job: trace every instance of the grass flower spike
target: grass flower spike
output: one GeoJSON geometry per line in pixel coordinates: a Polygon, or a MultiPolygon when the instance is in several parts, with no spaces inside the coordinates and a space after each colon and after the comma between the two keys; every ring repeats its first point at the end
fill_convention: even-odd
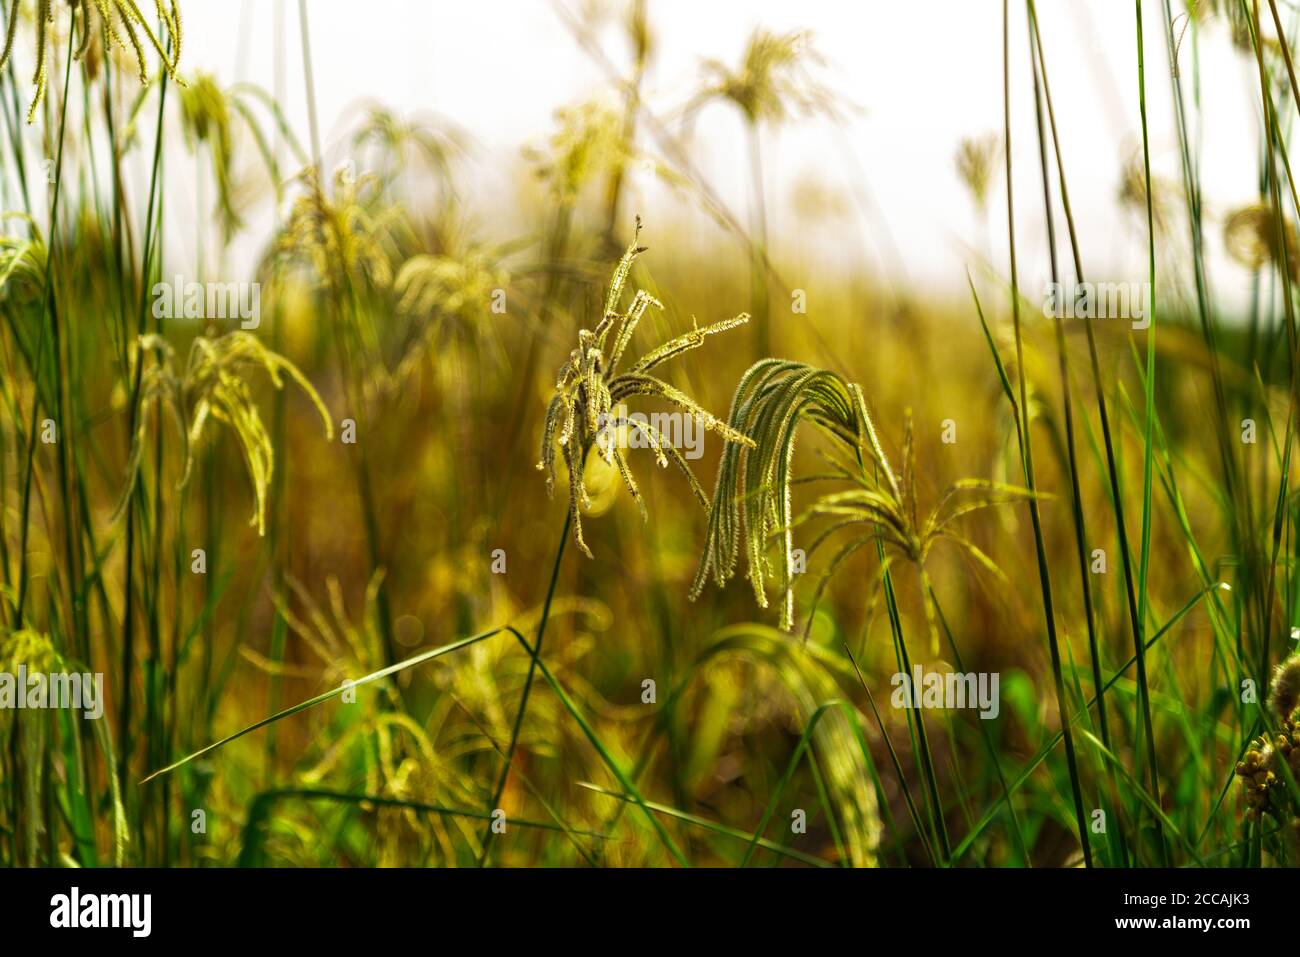
{"type": "MultiPolygon", "coordinates": [[[[274,467],[273,444],[255,403],[246,373],[261,368],[276,389],[282,388],[286,375],[299,385],[321,417],[327,438],[332,438],[332,423],[318,392],[293,363],[262,345],[256,337],[240,330],[216,338],[200,337],[194,340],[183,372],[177,375],[173,348],[157,335],[141,336],[139,348],[154,351],[159,359],[144,375],[141,391],[142,407],[162,405],[173,419],[183,440],[184,472],[180,485],[186,485],[192,468],[193,447],[201,438],[210,419],[226,424],[233,431],[246,463],[255,498],[255,509],[251,522],[265,535],[267,495],[274,467]]],[[[127,482],[115,513],[123,512],[138,475],[147,438],[146,417],[140,413],[127,472],[127,482]]]]}
{"type": "Polygon", "coordinates": [[[977,208],[982,211],[987,207],[990,188],[995,177],[997,162],[1001,154],[1001,144],[996,134],[989,134],[984,136],[962,139],[954,158],[958,176],[974,201],[977,208]]]}
{"type": "MultiPolygon", "coordinates": [[[[601,320],[594,331],[580,330],[578,345],[560,370],[546,416],[539,469],[546,471],[548,492],[554,491],[556,448],[562,453],[570,478],[569,506],[576,543],[590,558],[592,554],[582,535],[580,507],[591,507],[583,479],[583,465],[593,444],[604,461],[617,467],[627,489],[645,516],[644,502],[616,438],[624,430],[637,433],[664,468],[670,459],[682,470],[701,504],[707,508],[708,500],[684,457],[653,424],[620,414],[624,401],[634,396],[658,397],[696,418],[704,428],[717,432],[729,443],[751,447],[755,444],[743,432],[718,420],[687,395],[651,373],[660,364],[703,344],[706,337],[747,323],[748,313],[703,327],[671,339],[637,359],[622,373],[617,372],[635,329],[649,308],[664,308],[658,300],[639,289],[625,312],[619,311],[624,289],[635,258],[646,250],[634,238],[614,271],[601,320]]],[[[639,238],[640,219],[635,230],[639,238]]]]}
{"type": "MultiPolygon", "coordinates": [[[[80,14],[80,41],[74,56],[79,59],[86,53],[93,31],[92,12],[99,15],[107,41],[125,49],[128,43],[136,56],[141,83],[147,82],[148,74],[140,32],[158,54],[169,75],[175,80],[180,55],[182,35],[180,10],[175,0],[168,4],[161,0],[155,0],[157,17],[165,27],[170,39],[171,52],[166,51],[160,39],[147,24],[143,14],[134,0],[71,0],[67,5],[71,8],[74,21],[80,14]]],[[[34,83],[35,93],[26,121],[33,122],[47,87],[47,67],[50,41],[56,6],[54,0],[37,0],[34,18],[36,31],[34,83]]],[[[0,56],[0,68],[4,67],[12,53],[16,35],[20,0],[12,0],[9,6],[4,49],[0,56]]]]}
{"type": "MultiPolygon", "coordinates": [[[[1026,489],[973,479],[958,480],[926,516],[918,511],[911,420],[907,418],[901,473],[891,467],[866,406],[861,387],[832,372],[785,360],[764,358],[749,369],[736,389],[729,421],[731,427],[756,437],[754,449],[726,448],[721,461],[705,547],[692,589],[692,597],[700,595],[711,571],[720,588],[735,574],[742,545],[748,560],[747,572],[759,607],[767,607],[766,579],[777,577],[782,597],[781,628],[793,628],[794,528],[817,518],[827,523],[808,550],[808,557],[838,530],[865,526],[866,532],[851,539],[832,560],[818,587],[818,595],[841,562],[863,545],[878,542],[891,547],[916,566],[927,589],[925,562],[934,544],[946,539],[995,575],[1001,574],[991,559],[952,527],[953,521],[974,511],[1028,497],[1026,489]],[[844,482],[846,490],[824,493],[803,515],[796,517],[792,508],[793,458],[797,426],[806,419],[831,439],[830,472],[801,480],[844,482]],[[775,576],[766,551],[776,541],[781,563],[775,576]]],[[[930,630],[937,649],[937,632],[931,619],[930,630]]]]}
{"type": "Polygon", "coordinates": [[[733,103],[751,123],[767,122],[779,124],[796,115],[812,115],[818,112],[838,116],[837,96],[816,78],[811,68],[822,65],[821,57],[812,46],[810,36],[804,31],[778,33],[760,28],[751,34],[739,67],[734,69],[715,59],[704,61],[705,87],[691,104],[691,110],[711,99],[724,99],[733,103]]]}

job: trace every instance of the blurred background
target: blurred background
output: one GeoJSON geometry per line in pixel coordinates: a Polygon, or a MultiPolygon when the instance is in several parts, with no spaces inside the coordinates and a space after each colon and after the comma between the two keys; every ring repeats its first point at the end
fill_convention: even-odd
{"type": "MultiPolygon", "coordinates": [[[[674,134],[683,135],[682,110],[699,89],[704,60],[737,63],[754,28],[806,33],[825,63],[824,82],[840,96],[841,117],[806,119],[761,131],[773,249],[783,255],[912,282],[934,295],[965,300],[967,266],[986,255],[1005,273],[1006,243],[990,243],[952,161],[958,143],[1002,130],[1002,22],[996,0],[936,0],[924,4],[807,2],[702,3],[662,0],[652,10],[653,48],[645,68],[643,98],[674,134]],[[817,211],[834,217],[809,223],[817,211]]],[[[399,115],[436,114],[469,134],[465,173],[478,219],[520,227],[521,147],[545,139],[557,104],[619,100],[610,70],[629,75],[634,54],[620,26],[624,13],[618,3],[488,1],[472,5],[376,0],[365,16],[321,17],[313,25],[317,101],[326,151],[346,136],[349,117],[378,102],[399,115]],[[583,23],[595,51],[575,39],[573,23],[583,23]]],[[[1145,244],[1119,202],[1126,170],[1140,155],[1133,12],[1126,5],[1048,0],[1038,5],[1048,55],[1062,64],[1050,77],[1056,109],[1072,119],[1060,129],[1080,235],[1098,280],[1140,281],[1145,271],[1145,244]]],[[[1231,25],[1222,18],[1202,25],[1197,53],[1209,82],[1196,88],[1200,116],[1193,133],[1203,144],[1201,179],[1207,208],[1222,213],[1253,200],[1252,177],[1260,151],[1258,79],[1252,59],[1233,47],[1231,25]]],[[[308,130],[296,5],[242,1],[228,5],[196,4],[190,20],[197,43],[189,63],[228,84],[243,79],[273,91],[295,130],[308,130]]],[[[750,200],[743,120],[735,110],[715,103],[691,129],[692,162],[727,207],[742,213],[750,200]]],[[[1013,101],[1015,163],[1026,286],[1047,282],[1031,97],[1013,101]]],[[[625,208],[673,225],[675,247],[697,252],[720,242],[719,228],[645,167],[632,167],[625,208]]],[[[1182,176],[1165,38],[1158,18],[1146,34],[1152,174],[1175,182],[1182,176]]],[[[1218,231],[1207,238],[1216,294],[1226,308],[1243,308],[1250,274],[1228,266],[1218,231]]],[[[1030,82],[1024,16],[1014,25],[1013,83],[1030,82]]],[[[1183,68],[1189,70],[1194,49],[1184,10],[1174,26],[1183,68]]],[[[1005,228],[1005,198],[1000,188],[988,201],[995,237],[1005,228]]]]}

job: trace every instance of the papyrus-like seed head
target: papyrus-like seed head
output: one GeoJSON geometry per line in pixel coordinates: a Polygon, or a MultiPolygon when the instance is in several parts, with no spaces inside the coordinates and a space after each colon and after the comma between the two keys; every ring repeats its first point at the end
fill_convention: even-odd
{"type": "Polygon", "coordinates": [[[1292,656],[1278,666],[1274,674],[1271,686],[1269,704],[1281,720],[1286,721],[1300,704],[1300,654],[1292,656]]]}

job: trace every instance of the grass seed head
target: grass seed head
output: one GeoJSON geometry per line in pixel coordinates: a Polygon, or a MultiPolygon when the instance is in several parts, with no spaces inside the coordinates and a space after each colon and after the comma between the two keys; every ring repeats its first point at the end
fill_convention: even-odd
{"type": "Polygon", "coordinates": [[[548,494],[554,491],[556,449],[564,458],[570,481],[570,510],[576,543],[587,556],[592,555],[583,537],[580,510],[591,506],[583,478],[586,455],[594,447],[607,464],[616,466],[628,491],[646,516],[644,501],[615,437],[624,429],[636,431],[663,467],[671,460],[683,472],[698,500],[707,508],[707,498],[682,454],[653,424],[621,415],[626,400],[639,395],[662,399],[695,418],[704,428],[718,433],[729,445],[754,446],[746,434],[719,421],[690,397],[651,373],[661,364],[703,344],[707,337],[747,323],[748,314],[700,327],[669,340],[629,364],[625,372],[618,371],[637,325],[650,308],[663,309],[661,301],[638,289],[626,311],[619,311],[633,263],[646,248],[638,245],[641,224],[638,217],[635,237],[616,266],[607,295],[603,315],[595,330],[580,330],[576,347],[558,373],[555,392],[546,412],[539,469],[546,472],[548,494]]]}
{"type": "MultiPolygon", "coordinates": [[[[727,446],[720,463],[705,546],[692,588],[692,598],[700,594],[711,572],[720,588],[735,574],[741,549],[747,554],[747,572],[758,606],[768,607],[766,580],[775,577],[782,597],[781,628],[793,628],[794,528],[817,518],[828,523],[809,549],[806,558],[837,531],[856,526],[867,531],[850,540],[831,561],[818,586],[818,597],[839,564],[861,546],[879,541],[896,549],[917,567],[926,584],[925,561],[934,545],[948,540],[990,573],[1002,575],[990,558],[952,526],[955,520],[974,511],[1030,497],[1026,489],[982,480],[958,480],[924,518],[918,512],[910,412],[906,417],[902,471],[896,473],[885,454],[860,386],[831,371],[781,359],[763,359],[744,375],[733,398],[729,427],[753,437],[757,445],[746,448],[727,446]],[[807,511],[797,517],[792,508],[793,460],[797,428],[803,421],[813,425],[829,439],[829,472],[813,479],[845,483],[846,490],[823,493],[807,511]],[[768,547],[775,541],[780,561],[775,572],[768,558],[768,547]]],[[[937,628],[931,619],[932,642],[937,652],[937,628]]]]}
{"type": "Polygon", "coordinates": [[[235,139],[239,124],[250,134],[268,174],[278,201],[283,187],[280,165],[264,125],[258,118],[255,107],[263,110],[298,158],[305,163],[303,152],[277,102],[264,90],[252,84],[238,83],[224,89],[210,73],[194,74],[179,90],[181,124],[187,144],[192,149],[200,145],[207,146],[214,181],[216,185],[218,217],[227,242],[244,223],[236,207],[234,164],[238,144],[235,139]]]}
{"type": "Polygon", "coordinates": [[[525,158],[533,164],[537,176],[548,183],[555,200],[563,206],[572,206],[587,184],[611,171],[622,168],[633,159],[624,135],[622,115],[612,104],[600,99],[556,110],[555,116],[558,127],[545,148],[528,147],[524,151],[525,158]]]}
{"type": "Polygon", "coordinates": [[[1283,237],[1279,241],[1278,228],[1278,217],[1273,207],[1261,204],[1252,204],[1236,210],[1226,218],[1224,228],[1224,243],[1231,257],[1246,269],[1255,270],[1268,266],[1287,271],[1294,282],[1300,278],[1300,236],[1294,224],[1283,217],[1283,237]]]}
{"type": "Polygon", "coordinates": [[[982,211],[987,207],[989,189],[997,169],[998,162],[1002,154],[1002,143],[998,134],[993,133],[978,137],[970,137],[962,140],[955,156],[955,164],[959,177],[969,192],[978,209],[982,211]]]}
{"type": "Polygon", "coordinates": [[[1271,685],[1269,703],[1275,714],[1282,720],[1288,719],[1300,706],[1300,654],[1293,655],[1276,668],[1271,685]]]}
{"type": "Polygon", "coordinates": [[[802,31],[775,33],[759,27],[751,35],[739,66],[734,69],[715,59],[706,60],[703,66],[705,77],[704,86],[688,106],[688,113],[693,113],[708,102],[721,99],[733,103],[752,127],[764,123],[779,125],[796,116],[826,115],[835,118],[840,114],[841,99],[817,78],[812,69],[824,62],[812,45],[810,33],[802,31]]]}
{"type": "MultiPolygon", "coordinates": [[[[141,82],[148,83],[148,72],[142,35],[154,49],[168,74],[179,82],[176,72],[181,52],[182,36],[180,8],[175,1],[155,0],[156,13],[170,40],[170,53],[147,23],[135,0],[68,0],[67,4],[81,39],[75,54],[77,60],[84,56],[96,31],[92,23],[97,15],[109,43],[125,49],[128,42],[136,58],[141,82]]],[[[49,49],[55,24],[56,0],[36,0],[34,14],[35,44],[35,68],[32,80],[35,92],[27,117],[28,123],[32,123],[47,89],[49,49]]],[[[20,0],[10,3],[3,51],[0,55],[0,68],[4,67],[13,51],[20,12],[20,0]]]]}
{"type": "Polygon", "coordinates": [[[1260,821],[1263,815],[1273,816],[1284,829],[1284,838],[1292,842],[1300,825],[1300,809],[1285,777],[1300,779],[1300,655],[1293,655],[1276,668],[1270,690],[1269,705],[1280,721],[1277,730],[1252,739],[1234,772],[1241,779],[1247,819],[1254,822],[1260,821]]]}
{"type": "Polygon", "coordinates": [[[141,382],[141,409],[127,469],[127,481],[114,514],[121,515],[137,480],[147,441],[147,410],[161,408],[173,419],[181,439],[184,458],[182,486],[188,482],[193,462],[193,448],[204,435],[211,420],[230,427],[241,450],[253,490],[255,506],[250,523],[256,525],[259,535],[265,535],[266,501],[274,468],[274,446],[260,416],[248,378],[249,373],[261,369],[277,389],[283,388],[286,376],[296,383],[308,397],[322,419],[327,439],[332,437],[332,425],[327,409],[313,385],[291,361],[265,347],[255,336],[240,330],[216,338],[198,337],[193,342],[184,370],[177,373],[173,348],[157,335],[140,336],[138,348],[155,354],[155,363],[145,372],[141,382]]]}

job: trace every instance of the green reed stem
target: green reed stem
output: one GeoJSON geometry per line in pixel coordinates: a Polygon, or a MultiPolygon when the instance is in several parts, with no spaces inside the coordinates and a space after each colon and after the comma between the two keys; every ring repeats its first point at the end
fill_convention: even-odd
{"type": "MultiPolygon", "coordinates": [[[[492,798],[487,810],[489,814],[498,807],[510,774],[521,731],[538,662],[542,649],[542,643],[558,581],[562,560],[572,527],[572,511],[566,508],[566,516],[556,551],[547,592],[533,645],[533,651],[505,757],[505,762],[493,792],[492,798]]],[[[490,851],[494,835],[490,826],[485,832],[478,864],[484,866],[490,851]]]]}
{"type": "Polygon", "coordinates": [[[1047,630],[1060,722],[1063,730],[1079,839],[1082,846],[1086,866],[1092,867],[1092,857],[1075,749],[1069,721],[1046,550],[1041,521],[1034,470],[1024,362],[1015,236],[1010,107],[1010,69],[1009,0],[1003,0],[1004,153],[1006,176],[1011,293],[1020,399],[1017,430],[1026,485],[1033,494],[1028,503],[1033,527],[1045,622],[1047,630]]]}

